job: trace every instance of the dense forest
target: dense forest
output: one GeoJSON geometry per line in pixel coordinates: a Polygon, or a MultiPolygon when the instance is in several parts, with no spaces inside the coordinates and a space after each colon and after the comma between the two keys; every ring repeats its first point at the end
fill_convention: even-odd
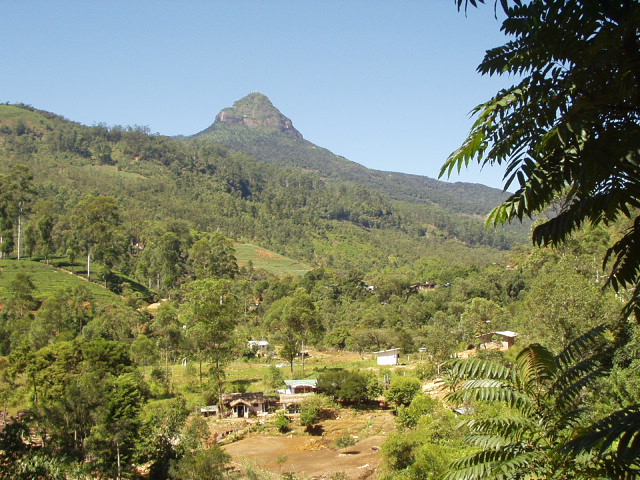
{"type": "Polygon", "coordinates": [[[233,106],[222,110],[212,125],[193,137],[210,140],[234,150],[243,152],[258,160],[272,164],[317,172],[323,178],[359,184],[380,192],[394,200],[430,206],[437,205],[449,212],[484,215],[507,196],[502,191],[477,184],[441,182],[427,177],[391,172],[372,170],[350,161],[308,141],[294,128],[293,123],[276,108],[265,95],[254,92],[235,102],[233,106]]]}

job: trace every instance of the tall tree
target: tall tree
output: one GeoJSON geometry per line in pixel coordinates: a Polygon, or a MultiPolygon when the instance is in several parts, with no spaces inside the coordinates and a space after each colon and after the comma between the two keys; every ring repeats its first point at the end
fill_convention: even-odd
{"type": "MultiPolygon", "coordinates": [[[[477,71],[485,75],[512,75],[519,80],[516,84],[499,92],[491,99],[475,108],[476,121],[463,145],[451,155],[442,168],[441,175],[448,174],[474,160],[481,165],[505,165],[504,189],[516,185],[515,193],[489,215],[487,223],[500,224],[544,212],[552,204],[558,204],[557,214],[537,225],[533,232],[534,243],[545,245],[555,245],[567,239],[573,231],[586,223],[612,223],[622,217],[632,219],[631,225],[608,251],[604,261],[610,268],[609,284],[616,290],[632,287],[633,291],[626,310],[640,312],[640,221],[636,209],[640,207],[640,177],[637,170],[640,157],[640,39],[637,32],[640,21],[640,3],[635,1],[573,0],[499,0],[505,16],[501,29],[511,38],[505,45],[488,50],[477,71]]],[[[459,7],[476,6],[485,0],[454,0],[459,7]]]]}
{"type": "Polygon", "coordinates": [[[225,375],[225,368],[234,349],[233,334],[237,321],[240,316],[240,310],[237,297],[232,291],[233,283],[229,280],[204,279],[195,281],[190,284],[181,311],[187,330],[187,337],[195,340],[201,352],[212,362],[211,373],[216,383],[215,388],[218,394],[218,405],[221,405],[221,388],[225,375]]]}
{"type": "MultiPolygon", "coordinates": [[[[9,175],[0,175],[0,241],[1,247],[10,246],[12,242],[7,242],[6,237],[13,230],[14,225],[17,230],[17,251],[18,259],[21,259],[22,229],[23,216],[29,211],[29,204],[34,194],[33,177],[28,167],[22,164],[14,165],[9,175]]],[[[0,248],[1,255],[7,253],[7,248],[0,248]]]]}
{"type": "Polygon", "coordinates": [[[30,327],[30,340],[35,347],[40,348],[55,340],[71,340],[82,333],[83,328],[94,317],[94,299],[85,284],[74,287],[66,287],[53,292],[43,303],[30,327]]]}
{"type": "Polygon", "coordinates": [[[189,252],[189,259],[193,269],[196,278],[201,279],[210,277],[225,278],[233,278],[238,272],[237,261],[231,240],[218,233],[213,233],[202,238],[194,243],[189,252]]]}
{"type": "Polygon", "coordinates": [[[303,288],[298,288],[292,297],[285,297],[274,302],[266,318],[266,326],[271,331],[282,346],[280,354],[290,363],[291,372],[293,376],[293,364],[297,355],[302,353],[304,374],[304,344],[316,342],[323,330],[323,326],[317,313],[311,297],[303,288]]]}
{"type": "Polygon", "coordinates": [[[159,308],[151,325],[151,329],[157,339],[157,345],[163,353],[165,364],[165,373],[168,380],[170,373],[169,364],[171,353],[177,351],[183,339],[184,332],[182,326],[179,321],[177,308],[173,302],[163,302],[159,308]]]}
{"type": "Polygon", "coordinates": [[[71,242],[87,255],[87,278],[91,277],[91,258],[104,262],[106,267],[110,269],[118,258],[126,252],[126,240],[121,224],[120,212],[115,198],[107,196],[90,196],[79,202],[74,208],[71,214],[69,227],[71,236],[71,242]]]}
{"type": "Polygon", "coordinates": [[[34,214],[33,222],[36,226],[38,234],[37,239],[40,246],[39,250],[45,258],[47,263],[49,262],[49,255],[54,252],[53,230],[57,220],[57,216],[55,212],[54,202],[51,200],[42,200],[35,203],[33,208],[34,214]]]}
{"type": "Polygon", "coordinates": [[[166,232],[158,236],[152,236],[146,243],[142,252],[139,257],[137,269],[140,276],[148,279],[149,289],[155,284],[155,288],[160,292],[165,293],[170,289],[176,287],[181,276],[184,272],[185,268],[184,261],[182,255],[182,246],[179,238],[174,232],[166,232]]]}

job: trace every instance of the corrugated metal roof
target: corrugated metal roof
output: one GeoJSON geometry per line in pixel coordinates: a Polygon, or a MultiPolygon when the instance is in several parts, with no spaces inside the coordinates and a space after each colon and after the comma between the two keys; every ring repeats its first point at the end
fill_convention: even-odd
{"type": "Polygon", "coordinates": [[[518,334],[516,332],[510,331],[496,331],[495,334],[502,335],[506,337],[516,337],[518,334]]]}
{"type": "Polygon", "coordinates": [[[401,351],[401,349],[399,348],[395,348],[393,349],[389,349],[387,350],[372,352],[377,355],[380,354],[388,354],[397,353],[401,351]]]}
{"type": "Polygon", "coordinates": [[[284,381],[286,385],[293,387],[302,386],[310,386],[315,388],[317,385],[317,379],[303,379],[299,380],[286,380],[284,381]]]}

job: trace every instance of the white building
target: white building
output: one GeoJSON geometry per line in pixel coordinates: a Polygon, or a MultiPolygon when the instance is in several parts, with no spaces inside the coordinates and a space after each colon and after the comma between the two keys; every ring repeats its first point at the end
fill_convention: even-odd
{"type": "Polygon", "coordinates": [[[511,331],[497,331],[484,334],[479,336],[480,340],[480,348],[487,348],[487,344],[488,345],[492,343],[497,344],[501,347],[501,349],[505,350],[513,346],[516,340],[518,333],[511,331]]]}
{"type": "Polygon", "coordinates": [[[378,365],[398,365],[400,362],[400,358],[401,350],[400,348],[391,349],[387,350],[374,352],[374,355],[376,355],[378,365]]]}
{"type": "Polygon", "coordinates": [[[255,340],[251,340],[246,343],[248,348],[255,352],[255,355],[259,357],[264,356],[267,354],[269,347],[269,342],[264,340],[257,341],[255,340]]]}

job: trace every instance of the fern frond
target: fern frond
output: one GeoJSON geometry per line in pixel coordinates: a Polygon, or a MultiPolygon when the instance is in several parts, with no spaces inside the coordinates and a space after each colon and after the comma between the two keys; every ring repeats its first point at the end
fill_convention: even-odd
{"type": "Polygon", "coordinates": [[[639,466],[640,458],[640,405],[637,404],[615,412],[585,429],[583,434],[572,440],[564,447],[564,451],[575,455],[585,452],[596,452],[601,457],[610,452],[621,464],[630,467],[639,466]]]}
{"type": "Polygon", "coordinates": [[[499,417],[487,419],[477,419],[466,422],[472,433],[466,437],[469,442],[484,448],[495,448],[511,444],[517,443],[536,434],[539,427],[536,423],[525,417],[499,417]]]}
{"type": "Polygon", "coordinates": [[[587,353],[595,349],[603,343],[604,337],[604,332],[608,329],[603,324],[592,329],[575,339],[557,355],[558,368],[565,369],[569,366],[577,362],[587,353]]]}
{"type": "Polygon", "coordinates": [[[445,479],[450,480],[472,480],[484,478],[500,479],[513,478],[519,472],[524,470],[531,460],[527,450],[520,445],[509,445],[498,449],[481,451],[467,457],[454,461],[451,465],[452,469],[446,474],[445,479]]]}
{"type": "Polygon", "coordinates": [[[471,380],[465,383],[459,391],[449,394],[445,399],[457,403],[462,403],[470,400],[474,401],[493,402],[503,402],[511,407],[519,410],[528,412],[535,407],[532,403],[530,397],[512,386],[498,381],[481,379],[483,380],[471,380]]]}
{"type": "Polygon", "coordinates": [[[460,360],[454,363],[450,370],[450,375],[462,378],[482,378],[505,379],[509,378],[510,374],[510,369],[502,364],[477,358],[469,358],[471,359],[460,360]]]}
{"type": "Polygon", "coordinates": [[[516,359],[515,364],[520,385],[528,392],[532,394],[538,394],[548,388],[550,382],[554,379],[557,368],[554,354],[545,347],[539,344],[531,344],[522,350],[516,359]]]}
{"type": "Polygon", "coordinates": [[[508,438],[500,436],[486,434],[475,434],[473,435],[469,435],[464,438],[468,443],[479,447],[484,450],[495,449],[503,447],[512,443],[511,437],[508,438]]]}
{"type": "MultiPolygon", "coordinates": [[[[574,381],[569,381],[563,377],[558,380],[550,392],[550,396],[554,399],[555,411],[560,414],[568,415],[570,411],[578,406],[585,389],[592,385],[607,372],[607,369],[601,366],[596,367],[598,368],[586,370],[581,376],[572,379],[574,381]]],[[[600,363],[598,362],[591,366],[594,367],[600,363]]]]}

